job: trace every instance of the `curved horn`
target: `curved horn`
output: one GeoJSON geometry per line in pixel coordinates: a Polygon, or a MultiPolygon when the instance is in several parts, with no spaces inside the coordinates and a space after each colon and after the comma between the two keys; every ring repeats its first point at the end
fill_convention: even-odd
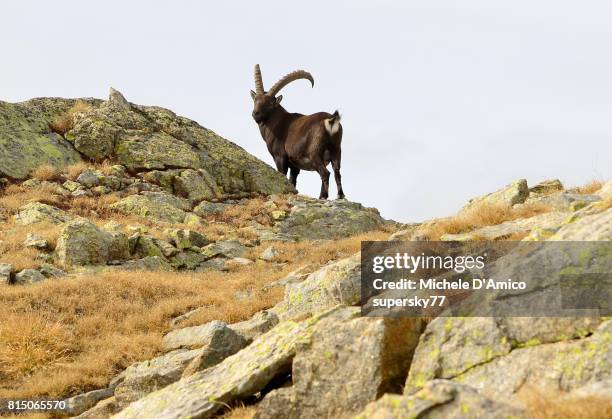
{"type": "Polygon", "coordinates": [[[271,96],[275,96],[282,88],[293,81],[300,79],[306,79],[310,81],[314,88],[314,80],[312,75],[308,72],[301,70],[296,70],[286,75],[274,84],[266,94],[271,96]]]}
{"type": "Polygon", "coordinates": [[[254,73],[256,92],[258,94],[264,94],[264,90],[261,72],[259,64],[256,64],[255,67],[254,73]]]}

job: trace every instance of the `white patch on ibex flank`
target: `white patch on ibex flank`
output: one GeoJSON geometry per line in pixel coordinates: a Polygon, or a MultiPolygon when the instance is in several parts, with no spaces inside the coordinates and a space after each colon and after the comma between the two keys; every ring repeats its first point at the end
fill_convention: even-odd
{"type": "Polygon", "coordinates": [[[338,120],[333,118],[329,118],[324,120],[324,125],[327,132],[332,136],[336,134],[338,132],[340,124],[338,120]]]}

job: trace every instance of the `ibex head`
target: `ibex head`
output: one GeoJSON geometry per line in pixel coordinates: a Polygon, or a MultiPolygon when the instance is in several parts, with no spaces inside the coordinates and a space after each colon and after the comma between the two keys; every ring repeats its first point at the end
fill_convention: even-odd
{"type": "Polygon", "coordinates": [[[305,79],[309,80],[314,88],[314,80],[311,74],[302,70],[297,70],[286,75],[277,82],[266,93],[264,90],[261,72],[258,63],[255,67],[255,91],[251,90],[251,96],[254,101],[254,108],[252,114],[255,122],[259,123],[265,121],[273,110],[279,105],[282,99],[282,95],[275,96],[285,86],[291,82],[300,79],[305,79]]]}

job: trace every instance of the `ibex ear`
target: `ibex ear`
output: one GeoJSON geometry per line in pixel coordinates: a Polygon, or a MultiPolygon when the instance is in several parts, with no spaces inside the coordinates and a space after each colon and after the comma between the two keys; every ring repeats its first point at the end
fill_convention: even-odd
{"type": "Polygon", "coordinates": [[[256,95],[256,93],[252,90],[251,89],[250,93],[253,100],[255,99],[256,95]]]}
{"type": "Polygon", "coordinates": [[[282,100],[283,96],[281,95],[280,95],[276,97],[276,104],[279,105],[282,100]]]}

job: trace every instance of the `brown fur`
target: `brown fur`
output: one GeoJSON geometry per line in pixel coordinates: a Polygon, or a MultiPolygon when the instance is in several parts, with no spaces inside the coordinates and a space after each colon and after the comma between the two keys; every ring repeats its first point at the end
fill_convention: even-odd
{"type": "Polygon", "coordinates": [[[333,115],[325,112],[320,112],[310,115],[305,115],[287,112],[280,104],[282,96],[275,97],[264,94],[257,94],[251,91],[254,102],[253,118],[257,122],[262,136],[275,162],[278,171],[286,175],[289,170],[291,182],[295,187],[300,170],[315,171],[321,176],[322,184],[319,199],[328,199],[329,178],[330,174],[326,166],[331,162],[338,191],[338,198],[344,198],[344,194],[342,189],[340,172],[342,127],[338,122],[340,117],[337,112],[333,115]],[[325,126],[325,119],[338,125],[338,130],[332,136],[325,126]]]}

